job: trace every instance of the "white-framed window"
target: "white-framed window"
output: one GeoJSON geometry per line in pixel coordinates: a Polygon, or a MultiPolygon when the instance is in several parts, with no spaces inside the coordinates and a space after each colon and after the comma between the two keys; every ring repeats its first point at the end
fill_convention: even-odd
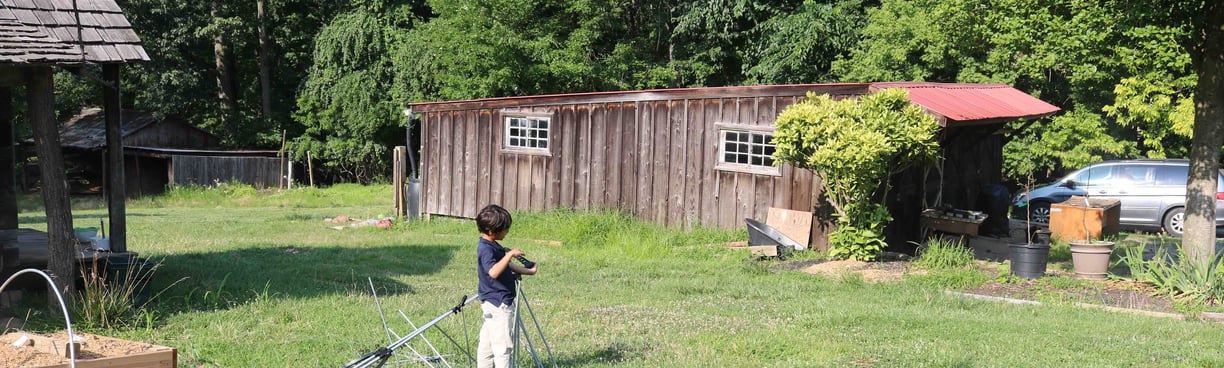
{"type": "Polygon", "coordinates": [[[551,120],[549,116],[519,115],[505,115],[504,120],[503,143],[502,148],[507,151],[527,153],[550,154],[551,120]]]}
{"type": "Polygon", "coordinates": [[[721,170],[742,172],[767,175],[780,175],[778,168],[774,166],[773,154],[777,147],[773,144],[773,132],[767,127],[724,125],[719,125],[719,160],[715,167],[721,170]]]}

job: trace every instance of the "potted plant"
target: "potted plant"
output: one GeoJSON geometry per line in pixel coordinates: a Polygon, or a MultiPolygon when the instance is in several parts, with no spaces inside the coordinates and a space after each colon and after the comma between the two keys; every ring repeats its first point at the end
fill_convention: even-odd
{"type": "MultiPolygon", "coordinates": [[[[1070,246],[1074,271],[1077,278],[1093,280],[1104,280],[1107,274],[1111,256],[1115,243],[1104,239],[1103,235],[1101,240],[1095,240],[1088,226],[1088,215],[1093,207],[1087,196],[1083,196],[1084,208],[1081,212],[1082,224],[1084,231],[1084,239],[1071,241],[1070,246]]],[[[1104,221],[1105,207],[1101,212],[1104,221]]]]}
{"type": "MultiPolygon", "coordinates": [[[[1032,213],[1025,205],[1025,233],[1022,241],[1009,241],[1009,253],[1011,264],[1011,273],[1019,277],[1030,279],[1036,279],[1044,276],[1050,251],[1048,231],[1034,230],[1032,224],[1032,213]]],[[[1018,168],[1025,171],[1026,180],[1023,185],[1026,194],[1032,189],[1033,177],[1032,171],[1036,169],[1030,162],[1026,167],[1018,168]]]]}

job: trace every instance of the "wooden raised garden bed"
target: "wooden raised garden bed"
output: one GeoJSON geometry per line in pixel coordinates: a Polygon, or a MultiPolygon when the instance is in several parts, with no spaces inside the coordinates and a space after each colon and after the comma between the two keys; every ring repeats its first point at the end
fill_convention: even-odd
{"type": "MultiPolygon", "coordinates": [[[[77,342],[77,358],[75,366],[79,368],[177,368],[177,351],[173,348],[84,333],[76,333],[80,338],[77,342]]],[[[70,368],[67,347],[67,335],[65,331],[50,335],[42,335],[25,332],[14,332],[0,336],[0,367],[59,368],[70,368]]]]}

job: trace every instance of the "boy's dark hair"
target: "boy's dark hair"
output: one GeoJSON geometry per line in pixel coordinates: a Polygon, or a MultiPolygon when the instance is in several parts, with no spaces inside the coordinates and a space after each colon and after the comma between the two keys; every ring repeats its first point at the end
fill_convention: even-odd
{"type": "Polygon", "coordinates": [[[512,223],[512,218],[508,211],[494,203],[483,208],[476,217],[476,223],[481,234],[486,234],[497,233],[510,228],[512,223]]]}

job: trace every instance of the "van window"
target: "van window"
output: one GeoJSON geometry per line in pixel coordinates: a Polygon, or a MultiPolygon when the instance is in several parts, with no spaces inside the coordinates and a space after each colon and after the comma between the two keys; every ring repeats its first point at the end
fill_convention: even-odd
{"type": "Polygon", "coordinates": [[[1155,176],[1156,169],[1161,166],[1154,165],[1121,165],[1116,167],[1115,174],[1120,183],[1132,185],[1154,185],[1156,181],[1155,176]]]}
{"type": "Polygon", "coordinates": [[[1075,175],[1073,179],[1077,185],[1086,186],[1097,186],[1106,184],[1110,177],[1113,166],[1093,166],[1075,175]]]}
{"type": "Polygon", "coordinates": [[[1187,183],[1189,166],[1157,166],[1155,172],[1156,185],[1170,185],[1185,186],[1187,183]]]}

